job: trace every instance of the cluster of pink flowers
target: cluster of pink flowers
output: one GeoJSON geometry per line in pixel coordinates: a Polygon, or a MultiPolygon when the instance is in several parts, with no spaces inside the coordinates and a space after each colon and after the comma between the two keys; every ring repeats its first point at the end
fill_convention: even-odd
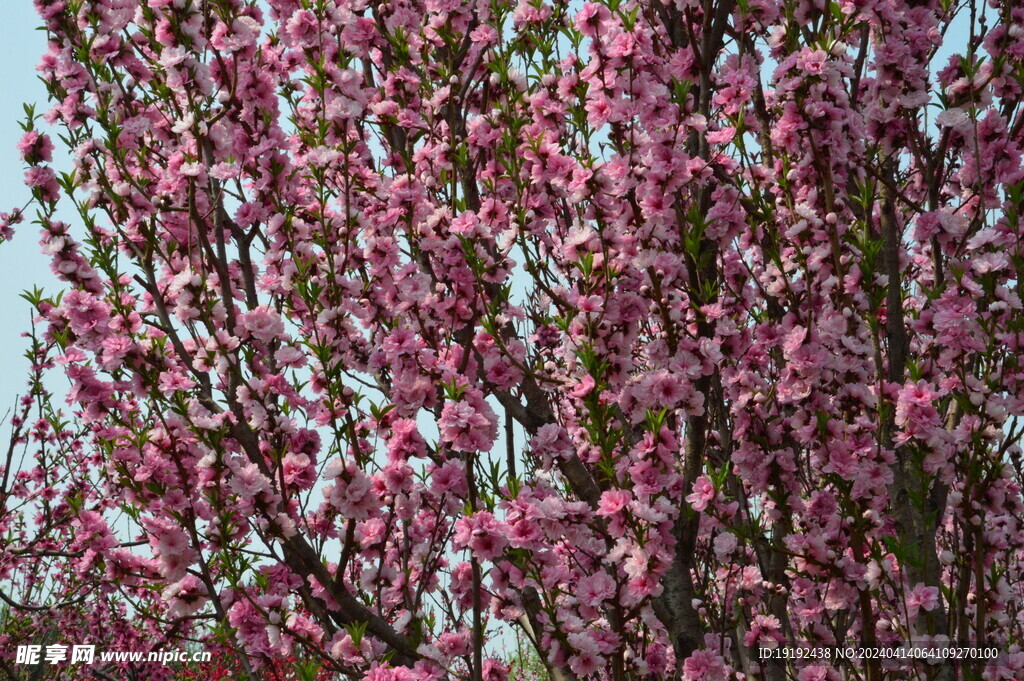
{"type": "MultiPolygon", "coordinates": [[[[35,0],[51,46],[38,65],[53,106],[28,120],[19,146],[42,245],[66,291],[32,294],[31,387],[12,421],[14,446],[0,468],[0,591],[9,608],[0,651],[49,635],[142,651],[197,637],[233,657],[244,674],[296,657],[329,672],[376,681],[505,681],[542,673],[554,679],[745,681],[936,678],[925,663],[760,661],[754,649],[803,642],[823,646],[956,642],[999,647],[1002,657],[977,665],[985,681],[1024,678],[1024,509],[1020,419],[1024,414],[1024,230],[1024,9],[1011,0],[988,0],[987,9],[936,0],[636,0],[572,3],[479,0],[305,1],[35,0]],[[64,410],[45,377],[60,372],[71,381],[64,410]],[[70,155],[73,172],[56,173],[61,153],[70,155]]],[[[26,231],[24,210],[0,216],[0,239],[26,231]]]]}

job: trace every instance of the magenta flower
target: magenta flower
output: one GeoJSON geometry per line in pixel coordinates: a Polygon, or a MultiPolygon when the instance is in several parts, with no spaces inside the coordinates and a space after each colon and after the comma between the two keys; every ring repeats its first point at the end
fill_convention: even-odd
{"type": "Polygon", "coordinates": [[[705,476],[701,476],[694,482],[692,493],[686,496],[686,500],[696,512],[700,512],[704,511],[714,499],[716,495],[716,491],[712,482],[705,476]]]}

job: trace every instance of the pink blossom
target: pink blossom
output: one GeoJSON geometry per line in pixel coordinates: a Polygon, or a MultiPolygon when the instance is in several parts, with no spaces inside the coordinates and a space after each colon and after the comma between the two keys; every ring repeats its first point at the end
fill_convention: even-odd
{"type": "Polygon", "coordinates": [[[474,405],[469,401],[447,402],[442,410],[438,425],[443,440],[449,443],[455,451],[488,451],[493,444],[495,425],[489,408],[483,402],[478,402],[474,405]],[[480,409],[487,409],[482,413],[480,409]]]}
{"type": "Polygon", "coordinates": [[[457,521],[454,539],[458,546],[469,548],[479,560],[492,560],[500,555],[508,543],[505,527],[489,511],[478,511],[472,515],[461,518],[457,521]]]}
{"type": "Polygon", "coordinates": [[[42,134],[34,130],[30,130],[23,135],[17,146],[24,160],[33,165],[43,162],[47,163],[52,161],[52,154],[54,146],[48,135],[42,134]]]}
{"type": "Polygon", "coordinates": [[[267,306],[261,306],[241,316],[242,325],[252,337],[261,342],[268,344],[284,334],[284,325],[279,314],[267,306]]]}
{"type": "Polygon", "coordinates": [[[933,611],[939,604],[939,591],[936,587],[926,586],[919,584],[913,588],[907,596],[907,607],[912,610],[916,610],[921,609],[927,611],[933,611]]]}
{"type": "Polygon", "coordinates": [[[367,517],[369,513],[377,504],[370,477],[357,470],[350,479],[338,478],[334,485],[329,498],[331,503],[344,517],[359,520],[367,517]]]}
{"type": "Polygon", "coordinates": [[[631,493],[627,490],[609,490],[602,493],[598,511],[598,515],[609,516],[615,515],[628,506],[632,498],[631,493]]]}
{"type": "Polygon", "coordinates": [[[712,482],[705,476],[701,476],[694,482],[692,493],[686,496],[686,500],[696,512],[702,512],[707,508],[716,495],[716,491],[712,482]]]}
{"type": "Polygon", "coordinates": [[[599,3],[586,2],[577,14],[575,18],[577,29],[585,36],[592,37],[602,34],[607,31],[607,25],[611,17],[610,13],[607,7],[599,3]]]}
{"type": "Polygon", "coordinates": [[[577,598],[581,604],[590,607],[599,607],[604,601],[613,597],[616,591],[616,586],[614,581],[606,572],[598,572],[591,577],[583,581],[577,593],[577,598]]]}

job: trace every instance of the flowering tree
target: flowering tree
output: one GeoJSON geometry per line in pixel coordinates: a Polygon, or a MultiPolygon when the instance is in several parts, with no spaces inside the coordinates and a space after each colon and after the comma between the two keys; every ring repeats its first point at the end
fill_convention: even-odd
{"type": "MultiPolygon", "coordinates": [[[[51,637],[145,650],[195,639],[233,655],[240,674],[269,679],[283,658],[300,659],[295,678],[344,675],[376,681],[583,679],[1018,679],[1024,676],[1023,543],[1019,417],[1024,413],[1023,210],[1024,5],[1010,0],[613,0],[575,4],[529,0],[35,0],[51,43],[38,68],[54,104],[40,120],[30,108],[21,149],[34,202],[3,222],[3,238],[32,216],[65,292],[27,294],[36,310],[30,391],[20,404],[0,489],[3,648],[51,637]],[[823,646],[954,642],[998,647],[1000,660],[960,665],[876,660],[761,659],[754,649],[802,642],[823,646]],[[44,377],[60,371],[70,380],[67,416],[48,397],[44,377]],[[74,167],[55,171],[53,128],[74,167]]],[[[92,667],[99,679],[143,672],[92,667]]],[[[171,675],[152,667],[137,679],[171,675]]]]}

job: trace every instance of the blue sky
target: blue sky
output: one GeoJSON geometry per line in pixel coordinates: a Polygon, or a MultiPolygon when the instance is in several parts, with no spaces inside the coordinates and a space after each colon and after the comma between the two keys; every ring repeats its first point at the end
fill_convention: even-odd
{"type": "MultiPolygon", "coordinates": [[[[25,205],[31,195],[22,182],[24,168],[15,147],[22,134],[18,123],[24,119],[23,102],[36,103],[39,112],[46,110],[46,94],[44,86],[36,77],[35,66],[46,49],[45,33],[35,30],[39,22],[30,0],[4,0],[0,5],[0,32],[3,36],[0,58],[5,65],[3,79],[3,95],[0,99],[0,211],[6,212],[25,205]]],[[[21,335],[30,325],[31,308],[20,296],[21,292],[36,285],[55,290],[59,283],[50,272],[48,259],[40,252],[37,226],[24,223],[18,226],[14,240],[0,245],[0,354],[0,415],[4,415],[13,404],[16,395],[23,393],[29,364],[23,355],[28,343],[21,335]]]]}

